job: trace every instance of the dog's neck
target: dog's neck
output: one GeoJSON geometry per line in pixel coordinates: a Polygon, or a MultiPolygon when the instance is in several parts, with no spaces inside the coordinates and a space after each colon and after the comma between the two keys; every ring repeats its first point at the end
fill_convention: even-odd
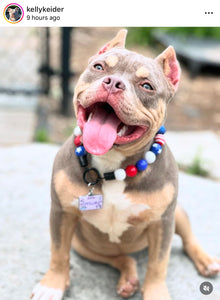
{"type": "Polygon", "coordinates": [[[124,155],[124,153],[119,150],[113,148],[105,154],[100,156],[91,155],[91,165],[99,171],[101,175],[101,177],[104,173],[113,171],[120,168],[124,168],[126,166],[130,164],[134,164],[136,163],[138,159],[140,159],[144,157],[144,153],[149,150],[153,142],[153,140],[151,140],[146,146],[143,150],[130,157],[124,155]]]}
{"type": "Polygon", "coordinates": [[[91,158],[92,156],[91,162],[92,166],[98,169],[101,175],[103,175],[103,173],[113,171],[119,168],[121,168],[120,167],[122,163],[126,158],[123,154],[118,151],[114,149],[109,150],[106,154],[99,156],[92,155],[91,158]]]}

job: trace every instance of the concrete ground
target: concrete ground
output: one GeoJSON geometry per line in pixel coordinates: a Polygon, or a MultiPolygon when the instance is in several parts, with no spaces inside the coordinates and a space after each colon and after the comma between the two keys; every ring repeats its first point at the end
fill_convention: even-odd
{"type": "MultiPolygon", "coordinates": [[[[0,223],[0,300],[24,300],[28,298],[34,285],[39,281],[48,267],[50,254],[49,227],[48,223],[50,204],[50,178],[52,163],[58,147],[53,145],[34,144],[20,145],[22,146],[0,148],[1,163],[0,168],[0,180],[1,184],[0,195],[0,210],[1,214],[0,223]]],[[[220,257],[220,184],[210,180],[187,175],[180,173],[180,191],[179,200],[188,212],[196,235],[206,251],[215,256],[220,257]]],[[[65,296],[65,300],[89,300],[93,299],[108,300],[121,299],[116,293],[115,288],[118,278],[118,272],[106,265],[90,262],[80,257],[72,251],[71,256],[71,287],[65,296]]],[[[173,242],[172,252],[168,270],[167,283],[173,300],[200,300],[205,299],[220,300],[220,282],[219,278],[208,279],[214,286],[212,294],[208,296],[202,295],[199,289],[200,284],[207,279],[199,275],[190,261],[183,252],[180,239],[175,235],[173,242]]],[[[148,257],[147,250],[134,254],[138,264],[138,269],[141,282],[143,281],[148,257]]],[[[141,300],[141,294],[139,293],[130,299],[141,300]]]]}

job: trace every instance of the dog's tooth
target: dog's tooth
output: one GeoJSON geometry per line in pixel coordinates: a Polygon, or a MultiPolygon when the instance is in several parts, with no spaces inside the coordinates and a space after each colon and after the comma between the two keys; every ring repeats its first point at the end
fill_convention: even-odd
{"type": "Polygon", "coordinates": [[[126,132],[128,128],[125,124],[122,129],[122,136],[125,135],[126,132]]]}
{"type": "Polygon", "coordinates": [[[128,127],[125,125],[124,125],[118,133],[118,137],[119,135],[120,137],[124,135],[128,127]]]}
{"type": "Polygon", "coordinates": [[[91,112],[87,121],[88,122],[92,119],[93,113],[91,112]]]}

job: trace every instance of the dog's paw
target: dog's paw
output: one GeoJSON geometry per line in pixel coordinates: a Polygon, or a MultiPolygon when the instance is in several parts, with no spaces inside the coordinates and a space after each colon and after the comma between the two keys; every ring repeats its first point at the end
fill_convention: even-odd
{"type": "Polygon", "coordinates": [[[45,275],[41,281],[35,286],[33,290],[30,298],[33,300],[61,300],[63,297],[64,293],[66,289],[69,285],[69,272],[55,272],[51,270],[49,270],[45,275]]]}
{"type": "Polygon", "coordinates": [[[220,271],[220,260],[214,257],[212,257],[205,252],[197,242],[195,243],[190,243],[186,244],[184,248],[186,252],[192,260],[194,263],[198,271],[202,276],[209,277],[217,275],[220,271]]]}
{"type": "Polygon", "coordinates": [[[131,297],[139,288],[139,282],[138,278],[134,277],[132,277],[128,279],[125,278],[120,280],[120,281],[117,287],[117,293],[121,296],[125,298],[131,297]]]}
{"type": "Polygon", "coordinates": [[[63,298],[64,292],[64,291],[60,289],[50,288],[45,286],[40,283],[38,283],[34,288],[33,290],[30,298],[33,300],[60,300],[63,298]]]}
{"type": "Polygon", "coordinates": [[[203,255],[199,257],[200,258],[194,261],[194,262],[200,274],[206,277],[216,276],[216,275],[220,273],[220,260],[216,258],[213,258],[207,255],[203,255]]]}
{"type": "Polygon", "coordinates": [[[207,266],[205,272],[204,270],[205,276],[214,276],[218,274],[219,272],[220,274],[220,261],[218,259],[214,258],[212,263],[211,263],[207,266]]]}
{"type": "Polygon", "coordinates": [[[139,283],[137,271],[136,266],[136,262],[132,257],[126,256],[122,256],[118,261],[118,268],[121,272],[117,287],[117,292],[121,297],[126,298],[131,297],[139,288],[139,283]]]}

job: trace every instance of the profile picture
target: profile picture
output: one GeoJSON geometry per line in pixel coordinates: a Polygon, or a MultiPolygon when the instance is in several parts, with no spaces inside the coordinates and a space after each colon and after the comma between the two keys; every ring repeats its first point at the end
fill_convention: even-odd
{"type": "Polygon", "coordinates": [[[13,24],[15,24],[21,21],[23,17],[24,13],[24,12],[21,6],[15,3],[10,3],[12,4],[7,5],[4,10],[4,16],[6,20],[7,21],[13,24]]]}

